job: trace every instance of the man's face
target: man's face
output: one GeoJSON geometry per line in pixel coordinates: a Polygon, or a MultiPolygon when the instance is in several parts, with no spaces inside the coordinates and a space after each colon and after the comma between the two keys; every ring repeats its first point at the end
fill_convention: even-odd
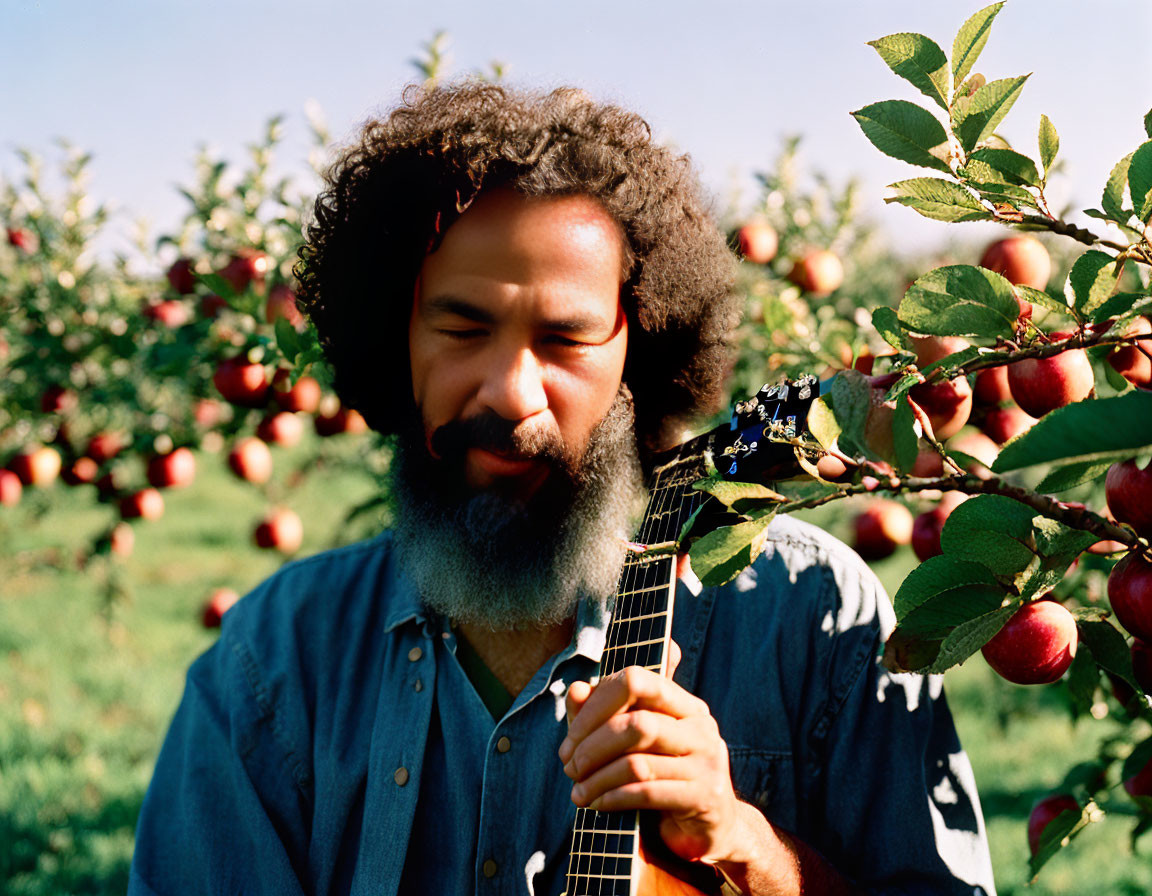
{"type": "Polygon", "coordinates": [[[440,455],[438,432],[461,446],[464,482],[475,491],[495,490],[526,501],[548,476],[549,466],[540,453],[560,452],[578,460],[593,431],[611,407],[620,386],[627,345],[627,322],[620,301],[623,254],[622,236],[616,223],[596,201],[586,196],[527,198],[506,189],[483,194],[448,230],[439,248],[424,261],[410,319],[409,338],[413,391],[431,453],[440,455]],[[468,424],[488,421],[504,425],[471,429],[468,424]]]}

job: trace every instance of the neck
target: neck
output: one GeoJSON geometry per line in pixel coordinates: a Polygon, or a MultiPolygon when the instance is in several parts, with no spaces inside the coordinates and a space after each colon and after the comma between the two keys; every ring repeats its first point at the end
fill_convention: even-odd
{"type": "Polygon", "coordinates": [[[509,630],[496,630],[472,623],[461,623],[456,629],[458,636],[464,637],[484,663],[510,693],[515,697],[526,686],[539,668],[571,642],[576,619],[572,616],[564,621],[553,625],[509,630]]]}

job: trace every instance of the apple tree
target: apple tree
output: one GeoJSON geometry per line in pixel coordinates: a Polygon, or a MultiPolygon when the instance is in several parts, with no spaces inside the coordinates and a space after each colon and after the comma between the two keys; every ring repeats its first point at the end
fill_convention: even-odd
{"type": "MultiPolygon", "coordinates": [[[[912,541],[920,561],[893,595],[898,624],[885,645],[883,662],[891,670],[942,673],[979,653],[1009,681],[1064,688],[1076,713],[1120,720],[1127,736],[1107,739],[1096,757],[1068,757],[1072,768],[1057,792],[1037,806],[1029,827],[1032,874],[1085,827],[1113,810],[1134,815],[1133,840],[1152,827],[1152,646],[1152,398],[1152,302],[1148,272],[1152,259],[1152,112],[1144,121],[1150,139],[1118,162],[1105,181],[1099,207],[1084,211],[1097,225],[1083,228],[1053,212],[1045,191],[1058,163],[1059,135],[1051,119],[1041,116],[1035,155],[1011,145],[998,131],[1029,76],[988,80],[974,69],[1002,2],[971,15],[956,35],[949,55],[924,34],[896,33],[870,42],[888,68],[923,96],[919,102],[902,99],[879,101],[851,113],[877,150],[928,172],[891,184],[888,199],[938,222],[997,222],[1013,232],[989,246],[979,265],[945,264],[914,278],[896,306],[874,302],[862,316],[844,288],[825,293],[804,270],[755,266],[763,280],[748,291],[759,307],[788,308],[785,274],[806,291],[807,306],[775,349],[805,332],[861,331],[840,362],[842,369],[810,411],[808,433],[794,441],[798,462],[811,475],[775,485],[772,493],[699,483],[731,506],[739,495],[740,523],[700,537],[691,548],[693,565],[707,585],[725,581],[756,556],[761,530],[776,513],[796,512],[858,495],[885,495],[856,519],[857,549],[869,559],[912,541]],[[1048,252],[1034,232],[1066,240],[1073,251],[1066,279],[1053,281],[1048,252]],[[931,508],[914,519],[902,502],[929,499],[931,508]]],[[[734,235],[748,261],[764,261],[763,213],[734,235]]],[[[819,352],[780,353],[784,373],[818,370],[830,340],[815,338],[819,352]]],[[[777,186],[765,180],[767,212],[777,186]]]]}

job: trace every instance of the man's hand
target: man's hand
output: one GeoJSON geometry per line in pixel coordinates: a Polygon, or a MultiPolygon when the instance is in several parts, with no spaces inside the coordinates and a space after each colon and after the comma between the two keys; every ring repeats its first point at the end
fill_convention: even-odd
{"type": "Polygon", "coordinates": [[[567,698],[569,732],[559,751],[566,772],[576,783],[571,794],[575,805],[606,811],[648,809],[661,811],[660,833],[667,846],[682,858],[713,863],[741,859],[748,848],[747,811],[756,811],[738,800],[732,788],[727,747],[706,704],[670,680],[681,651],[673,642],[668,678],[634,666],[601,680],[594,688],[583,681],[571,684],[567,698]]]}

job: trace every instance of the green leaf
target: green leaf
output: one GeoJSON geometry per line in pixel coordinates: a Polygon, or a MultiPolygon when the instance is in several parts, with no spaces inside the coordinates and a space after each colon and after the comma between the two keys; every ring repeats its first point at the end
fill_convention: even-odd
{"type": "Polygon", "coordinates": [[[236,292],[228,281],[218,274],[214,273],[201,274],[193,272],[196,280],[204,285],[212,292],[226,299],[231,299],[236,296],[236,292]]]}
{"type": "Polygon", "coordinates": [[[1134,153],[1128,153],[1113,169],[1106,184],[1102,195],[1101,204],[1103,209],[1111,219],[1121,223],[1126,223],[1132,212],[1123,208],[1124,192],[1128,182],[1128,171],[1134,153]]]}
{"type": "Polygon", "coordinates": [[[967,151],[974,149],[980,141],[992,134],[996,127],[1014,104],[1029,76],[1025,75],[1013,78],[1001,79],[987,83],[976,91],[962,107],[958,104],[954,115],[953,130],[962,147],[967,151]]]}
{"type": "MultiPolygon", "coordinates": [[[[827,396],[828,404],[839,432],[839,448],[847,454],[868,453],[864,437],[867,420],[871,405],[871,389],[867,379],[860,371],[848,370],[837,375],[827,396]]],[[[820,434],[813,430],[814,434],[824,447],[831,447],[824,443],[820,434]]],[[[818,401],[823,401],[824,395],[818,401]]]]}
{"type": "Polygon", "coordinates": [[[277,344],[281,352],[289,362],[294,362],[301,350],[301,341],[294,327],[284,318],[280,317],[276,319],[274,327],[277,344]]]}
{"type": "Polygon", "coordinates": [[[883,398],[883,402],[899,402],[915,386],[923,381],[922,376],[916,373],[912,373],[904,375],[894,383],[892,384],[883,398]]]}
{"type": "Polygon", "coordinates": [[[1035,553],[1032,544],[1034,510],[1010,498],[999,495],[977,495],[956,507],[948,517],[941,534],[941,546],[945,555],[955,559],[978,563],[1001,575],[1014,575],[1024,570],[1032,563],[1035,553]]]}
{"type": "Polygon", "coordinates": [[[1090,461],[1063,466],[1053,470],[1036,486],[1036,491],[1043,493],[1058,493],[1097,479],[1104,475],[1113,462],[1110,461],[1090,461]]]}
{"type": "Polygon", "coordinates": [[[876,148],[885,154],[909,163],[951,173],[947,161],[949,151],[947,134],[939,121],[928,110],[907,101],[891,100],[870,105],[852,113],[863,131],[876,148]]]}
{"type": "Polygon", "coordinates": [[[935,178],[917,178],[893,183],[889,188],[895,194],[885,197],[885,203],[896,203],[908,206],[927,218],[951,223],[992,219],[992,213],[968,190],[958,184],[935,178]]]}
{"type": "Polygon", "coordinates": [[[952,379],[956,374],[957,369],[991,352],[991,350],[977,346],[969,346],[961,350],[947,355],[923,367],[922,371],[925,375],[933,373],[937,370],[943,370],[945,378],[952,379]]]}
{"type": "Polygon", "coordinates": [[[727,507],[741,513],[750,505],[759,507],[767,503],[783,503],[787,501],[786,497],[762,484],[729,481],[721,479],[708,478],[694,483],[693,488],[710,494],[727,507]]]}
{"type": "Polygon", "coordinates": [[[1074,403],[1047,414],[1026,432],[1004,446],[993,466],[993,472],[1002,473],[1050,462],[1080,463],[1124,460],[1141,451],[1152,448],[1152,393],[1135,390],[1123,395],[1074,403]]]}
{"type": "Polygon", "coordinates": [[[1030,858],[1029,872],[1033,880],[1045,864],[1058,852],[1074,837],[1093,820],[1094,816],[1086,807],[1079,812],[1066,809],[1050,821],[1044,828],[1040,838],[1036,854],[1030,858]]]}
{"type": "Polygon", "coordinates": [[[991,571],[981,564],[938,554],[912,570],[900,585],[893,603],[900,626],[908,636],[930,639],[946,637],[956,626],[996,609],[1003,603],[1007,593],[991,571]]]}
{"type": "Polygon", "coordinates": [[[969,159],[986,164],[1004,177],[1009,184],[1039,187],[1040,181],[1035,164],[1031,159],[1013,150],[1005,149],[982,148],[971,153],[969,159]]]}
{"type": "Polygon", "coordinates": [[[1096,310],[1092,317],[1092,322],[1100,322],[1114,317],[1121,318],[1129,315],[1138,303],[1147,303],[1150,297],[1142,293],[1125,293],[1116,293],[1096,310]]]}
{"type": "Polygon", "coordinates": [[[894,412],[893,427],[894,459],[899,472],[903,473],[910,471],[916,460],[919,452],[918,437],[914,428],[915,418],[910,404],[906,401],[898,401],[894,412]]]}
{"type": "Polygon", "coordinates": [[[1136,215],[1143,221],[1147,222],[1152,213],[1152,139],[1141,145],[1133,154],[1129,165],[1128,174],[1129,191],[1136,215]]]}
{"type": "Polygon", "coordinates": [[[1087,316],[1104,304],[1111,296],[1116,287],[1118,276],[1116,258],[1100,250],[1089,249],[1076,260],[1069,274],[1066,294],[1071,291],[1070,297],[1072,306],[1087,316]]]}
{"type": "Polygon", "coordinates": [[[1076,654],[1068,671],[1066,680],[1069,694],[1071,698],[1074,717],[1079,717],[1088,713],[1093,703],[1100,676],[1099,670],[1087,650],[1080,650],[1076,654]]]}
{"type": "Polygon", "coordinates": [[[716,529],[697,540],[689,550],[692,568],[703,584],[709,587],[721,585],[733,579],[757,558],[763,547],[766,529],[774,514],[768,514],[754,520],[716,529]]]}
{"type": "Polygon", "coordinates": [[[898,350],[912,351],[913,349],[911,341],[901,326],[897,312],[888,306],[879,306],[873,310],[871,319],[873,327],[887,343],[898,350]]]}
{"type": "Polygon", "coordinates": [[[959,84],[967,77],[987,42],[992,22],[1004,4],[999,2],[982,9],[969,18],[962,26],[954,39],[952,51],[952,64],[953,82],[959,84]]]}
{"type": "Polygon", "coordinates": [[[1055,297],[1044,291],[1024,285],[1019,284],[1014,287],[1022,299],[1030,303],[1061,314],[1068,315],[1070,310],[1066,301],[1061,298],[1055,297]]]}
{"type": "Polygon", "coordinates": [[[948,110],[949,77],[948,60],[941,48],[932,40],[923,35],[915,33],[897,33],[869,42],[893,72],[906,80],[944,109],[948,110]]]}
{"type": "Polygon", "coordinates": [[[1013,295],[1011,283],[1000,275],[982,268],[966,265],[939,267],[919,278],[905,294],[899,309],[899,318],[910,330],[936,335],[960,335],[992,338],[1012,335],[1020,309],[1013,295]]]}
{"type": "Polygon", "coordinates": [[[1081,650],[1087,648],[1099,666],[1124,680],[1139,692],[1140,688],[1135,681],[1130,650],[1123,635],[1112,623],[1105,620],[1078,620],[1077,625],[1081,650]]]}
{"type": "Polygon", "coordinates": [[[1058,153],[1059,147],[1059,139],[1056,129],[1047,116],[1042,113],[1040,121],[1038,138],[1041,163],[1044,170],[1045,179],[1058,153]]]}
{"type": "Polygon", "coordinates": [[[1013,604],[975,618],[959,625],[943,641],[937,658],[927,670],[928,673],[940,673],[963,662],[982,647],[996,634],[1018,609],[1017,605],[1013,604]]]}
{"type": "Polygon", "coordinates": [[[1126,780],[1132,777],[1142,770],[1152,759],[1152,738],[1148,738],[1134,748],[1125,760],[1121,772],[1121,780],[1126,780]]]}

